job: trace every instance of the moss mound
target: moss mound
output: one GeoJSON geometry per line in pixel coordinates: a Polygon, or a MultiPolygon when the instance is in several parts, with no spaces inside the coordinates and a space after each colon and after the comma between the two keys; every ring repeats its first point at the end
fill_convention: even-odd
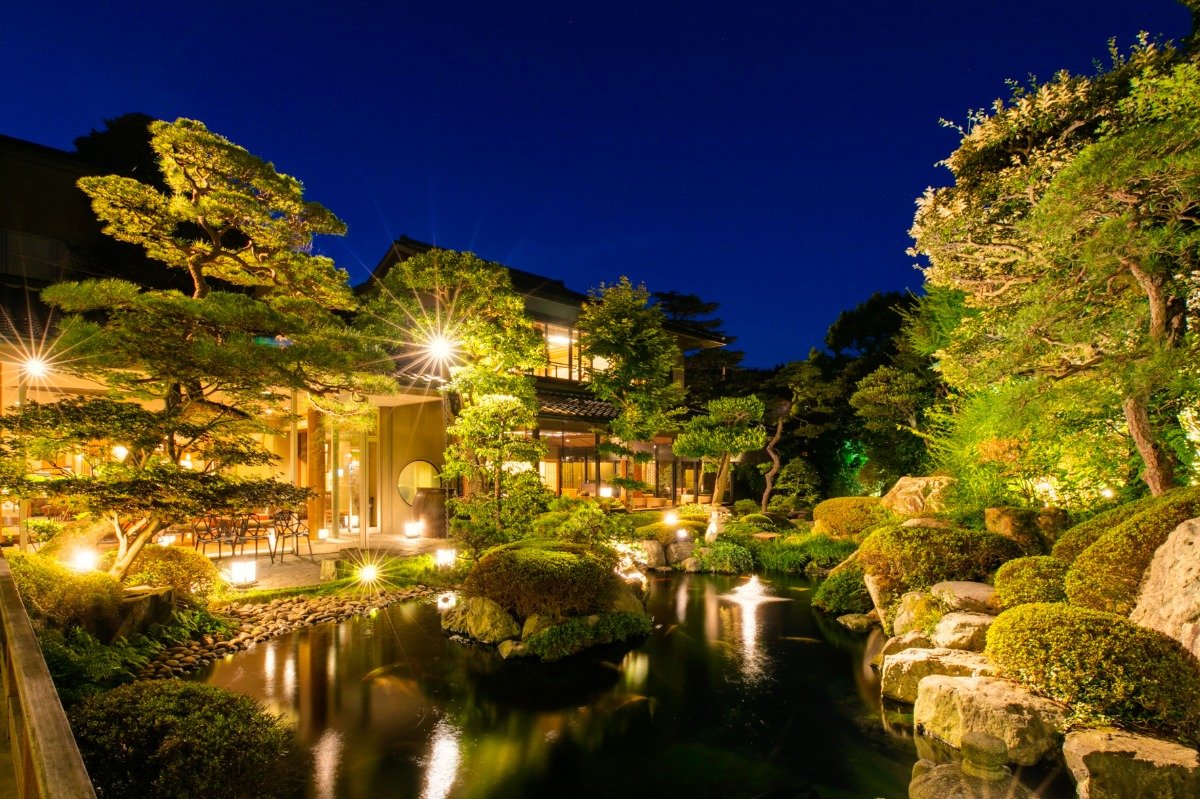
{"type": "Polygon", "coordinates": [[[694,539],[703,536],[707,529],[708,521],[682,517],[674,524],[669,525],[665,522],[659,522],[639,527],[635,531],[638,538],[645,539],[655,539],[665,546],[675,543],[680,540],[678,536],[678,530],[686,530],[689,534],[689,538],[694,539]]]}
{"type": "Polygon", "coordinates": [[[575,654],[593,646],[621,641],[649,633],[652,621],[650,615],[614,612],[591,617],[576,617],[532,635],[524,643],[527,651],[545,661],[558,660],[575,654]]]}
{"type": "Polygon", "coordinates": [[[1025,604],[1002,613],[989,629],[986,653],[1005,676],[1015,679],[1040,694],[1070,705],[1077,722],[1095,725],[1117,724],[1135,729],[1147,729],[1175,736],[1192,745],[1200,738],[1200,664],[1172,638],[1113,614],[1059,603],[1025,604]]]}
{"type": "Polygon", "coordinates": [[[790,573],[799,573],[809,571],[810,564],[815,564],[814,568],[824,572],[833,568],[850,556],[858,547],[852,540],[835,538],[828,535],[814,533],[790,535],[784,538],[761,545],[757,551],[761,567],[767,571],[790,573]]]}
{"type": "Polygon", "coordinates": [[[1059,537],[1050,554],[1059,559],[1071,563],[1089,547],[1105,534],[1122,524],[1147,511],[1152,511],[1161,504],[1175,501],[1181,495],[1200,495],[1200,489],[1188,487],[1172,490],[1158,497],[1148,497],[1116,507],[1095,516],[1070,528],[1059,537]]]}
{"type": "Polygon", "coordinates": [[[219,796],[234,799],[262,799],[293,795],[305,768],[292,741],[292,730],[279,718],[269,714],[247,696],[206,684],[171,680],[137,682],[90,697],[71,710],[71,725],[89,773],[101,797],[174,797],[219,796]]]}
{"type": "Polygon", "coordinates": [[[192,549],[180,547],[152,545],[144,547],[124,581],[127,585],[145,585],[174,588],[176,596],[198,604],[204,605],[222,582],[217,568],[209,558],[192,549]]]}
{"type": "Polygon", "coordinates": [[[1122,615],[1129,615],[1135,606],[1139,587],[1156,551],[1179,524],[1200,515],[1200,488],[1186,488],[1172,491],[1143,504],[1141,511],[1105,532],[1076,558],[1067,573],[1065,583],[1067,597],[1072,604],[1122,615]]]}
{"type": "Polygon", "coordinates": [[[594,613],[602,610],[618,579],[613,571],[616,561],[614,553],[581,545],[537,539],[531,539],[494,548],[483,555],[464,581],[463,590],[466,595],[488,597],[520,620],[534,614],[545,614],[553,618],[594,613]]]}
{"type": "Polygon", "coordinates": [[[1069,564],[1051,556],[1033,556],[1014,559],[1002,565],[995,574],[994,583],[998,600],[1004,609],[1027,603],[1054,603],[1067,601],[1064,583],[1069,564]]]}
{"type": "Polygon", "coordinates": [[[76,573],[52,558],[31,553],[25,554],[14,553],[6,556],[19,591],[28,610],[48,625],[59,630],[81,627],[102,640],[107,640],[114,634],[120,619],[123,590],[114,578],[103,572],[76,573]]]}
{"type": "Polygon", "coordinates": [[[830,614],[839,615],[850,613],[866,613],[873,609],[873,604],[864,582],[864,574],[861,566],[855,560],[850,560],[836,568],[820,586],[813,596],[812,603],[813,607],[830,614]]]}
{"type": "Polygon", "coordinates": [[[1006,537],[987,532],[949,528],[902,527],[897,525],[884,525],[869,535],[858,550],[858,561],[877,586],[884,604],[889,605],[907,591],[925,589],[944,580],[984,580],[1004,562],[1023,555],[1019,545],[1006,537]]]}
{"type": "Polygon", "coordinates": [[[857,535],[869,527],[894,517],[881,503],[881,499],[877,497],[840,497],[826,500],[813,507],[814,532],[827,534],[840,537],[849,537],[857,535]]]}

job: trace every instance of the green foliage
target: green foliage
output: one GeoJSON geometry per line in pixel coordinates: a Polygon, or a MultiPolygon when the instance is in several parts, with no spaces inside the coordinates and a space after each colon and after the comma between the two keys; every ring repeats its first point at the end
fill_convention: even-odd
{"type": "Polygon", "coordinates": [[[625,514],[605,512],[596,502],[582,502],[562,520],[553,536],[567,542],[593,546],[607,544],[613,541],[628,540],[632,535],[632,526],[625,514]]]}
{"type": "Polygon", "coordinates": [[[1028,603],[1051,603],[1067,601],[1065,578],[1069,564],[1051,556],[1034,556],[1014,559],[1002,565],[997,571],[994,578],[997,599],[1005,609],[1028,603]]]}
{"type": "Polygon", "coordinates": [[[754,557],[749,549],[736,543],[719,538],[713,543],[697,548],[696,553],[700,566],[701,571],[714,573],[733,574],[746,574],[754,570],[754,557]]]}
{"type": "Polygon", "coordinates": [[[778,530],[780,526],[776,520],[767,515],[755,512],[739,518],[738,522],[745,525],[751,526],[759,530],[772,532],[778,530]]]}
{"type": "Polygon", "coordinates": [[[702,520],[707,523],[711,515],[713,509],[708,505],[692,503],[686,503],[676,507],[676,513],[680,519],[691,519],[702,520]]]}
{"type": "Polygon", "coordinates": [[[986,580],[1001,564],[1023,554],[1016,542],[1003,536],[986,532],[948,528],[904,527],[897,525],[885,526],[877,529],[864,540],[857,552],[857,561],[876,583],[884,605],[889,605],[907,591],[924,589],[945,580],[986,580]]]}
{"type": "Polygon", "coordinates": [[[677,523],[668,525],[665,521],[639,527],[635,531],[636,536],[643,540],[654,539],[664,546],[668,546],[679,541],[678,530],[684,530],[688,532],[688,541],[705,535],[708,523],[697,519],[681,517],[677,523]]]}
{"type": "Polygon", "coordinates": [[[989,630],[986,654],[1004,676],[1017,680],[1038,693],[1069,705],[1077,722],[1100,726],[1109,724],[1167,733],[1193,746],[1200,740],[1200,671],[1195,658],[1185,651],[1175,640],[1155,630],[1135,625],[1126,618],[1105,612],[1058,603],[1023,604],[1001,614],[989,630]]]}
{"type": "Polygon", "coordinates": [[[170,546],[147,545],[143,549],[132,570],[126,575],[124,583],[128,585],[145,585],[157,587],[170,587],[174,589],[177,599],[201,605],[205,605],[214,592],[222,588],[222,581],[216,567],[209,558],[192,549],[170,546]]]}
{"type": "Polygon", "coordinates": [[[1055,557],[1068,563],[1073,563],[1087,548],[1109,532],[1140,515],[1147,513],[1154,513],[1164,503],[1173,503],[1178,496],[1195,496],[1194,489],[1176,489],[1159,497],[1148,497],[1112,508],[1072,527],[1063,533],[1055,543],[1052,553],[1055,557]]]}
{"type": "Polygon", "coordinates": [[[733,505],[733,511],[736,517],[742,517],[751,514],[759,513],[760,507],[759,503],[751,499],[741,499],[735,501],[733,505]]]}
{"type": "Polygon", "coordinates": [[[1167,493],[1148,504],[1145,510],[1110,529],[1079,555],[1070,566],[1065,581],[1067,596],[1072,604],[1128,616],[1135,607],[1140,584],[1157,550],[1180,523],[1200,515],[1200,488],[1185,488],[1167,493]]]}
{"type": "Polygon", "coordinates": [[[6,556],[18,589],[29,613],[59,631],[79,626],[101,637],[107,637],[113,634],[119,621],[123,592],[117,580],[107,574],[96,572],[80,574],[69,569],[55,560],[32,553],[25,554],[13,553],[6,556]]]}
{"type": "Polygon", "coordinates": [[[65,630],[45,628],[38,631],[38,642],[60,699],[65,707],[70,707],[87,696],[132,681],[148,661],[148,651],[121,638],[110,645],[104,645],[82,627],[72,627],[65,630]]]}
{"type": "Polygon", "coordinates": [[[483,555],[463,582],[464,594],[489,598],[521,620],[535,614],[545,614],[555,618],[599,612],[618,579],[613,571],[616,561],[614,553],[577,544],[531,539],[494,548],[483,555]]]}
{"type": "Polygon", "coordinates": [[[673,451],[677,456],[703,460],[716,474],[712,498],[714,507],[722,502],[728,482],[732,459],[744,453],[764,447],[768,439],[762,425],[764,405],[755,395],[745,397],[723,397],[709,401],[706,406],[706,413],[686,421],[673,444],[673,451]]]}
{"type": "Polygon", "coordinates": [[[768,504],[768,510],[782,512],[795,512],[812,507],[820,501],[820,476],[812,465],[805,459],[797,457],[790,460],[783,465],[775,482],[774,490],[779,493],[771,497],[768,504]]]}
{"type": "Polygon", "coordinates": [[[840,497],[823,501],[813,508],[814,532],[825,533],[836,536],[848,537],[857,535],[869,527],[892,518],[892,514],[882,505],[879,497],[840,497]]]}
{"type": "Polygon", "coordinates": [[[532,636],[524,642],[526,650],[545,661],[558,660],[575,654],[593,646],[622,641],[649,633],[653,621],[649,615],[618,612],[599,614],[596,618],[576,617],[548,628],[532,636]]]}
{"type": "Polygon", "coordinates": [[[64,530],[66,526],[65,524],[51,519],[41,518],[33,518],[26,521],[26,525],[30,540],[34,542],[44,542],[49,541],[64,530]]]}
{"type": "Polygon", "coordinates": [[[291,727],[280,718],[270,714],[249,697],[208,684],[178,681],[146,681],[123,686],[85,700],[70,712],[72,728],[99,797],[155,796],[163,799],[203,795],[248,799],[288,796],[294,791],[305,770],[302,756],[293,742],[291,727]]]}
{"type": "Polygon", "coordinates": [[[858,564],[852,561],[837,568],[824,580],[812,598],[812,606],[831,615],[842,615],[850,613],[867,613],[874,607],[864,582],[864,572],[858,564]]]}
{"type": "Polygon", "coordinates": [[[768,571],[784,571],[792,573],[803,571],[812,564],[821,571],[827,571],[835,567],[856,551],[858,547],[853,541],[836,538],[823,534],[801,534],[791,536],[764,544],[758,552],[763,568],[768,571]]]}

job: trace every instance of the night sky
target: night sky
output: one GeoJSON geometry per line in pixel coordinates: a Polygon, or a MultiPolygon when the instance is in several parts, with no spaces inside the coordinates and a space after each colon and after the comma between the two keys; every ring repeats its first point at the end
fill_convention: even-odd
{"type": "Polygon", "coordinates": [[[949,173],[934,164],[953,149],[957,137],[937,124],[1006,94],[1005,79],[1091,71],[1114,36],[1126,49],[1140,29],[1178,40],[1189,31],[1188,13],[1172,0],[1023,0],[1016,2],[853,0],[818,2],[441,2],[421,3],[9,3],[0,32],[0,133],[64,149],[107,119],[134,110],[165,118],[192,117],[305,182],[308,197],[329,207],[350,225],[347,237],[317,243],[359,282],[401,234],[561,279],[580,291],[625,274],[655,290],[675,289],[715,300],[748,365],[764,366],[804,357],[836,316],[878,290],[918,290],[921,277],[905,253],[915,200],[926,186],[948,183],[949,173]]]}

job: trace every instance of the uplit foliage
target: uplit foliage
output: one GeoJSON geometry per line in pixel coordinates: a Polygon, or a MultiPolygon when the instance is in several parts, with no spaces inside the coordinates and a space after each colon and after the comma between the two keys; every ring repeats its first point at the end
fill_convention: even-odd
{"type": "Polygon", "coordinates": [[[768,439],[762,425],[763,404],[756,396],[738,398],[726,397],[711,400],[707,405],[705,414],[693,418],[684,424],[673,445],[675,454],[682,457],[703,460],[706,470],[716,473],[711,503],[718,507],[722,502],[729,477],[731,460],[746,452],[762,448],[768,439]]]}

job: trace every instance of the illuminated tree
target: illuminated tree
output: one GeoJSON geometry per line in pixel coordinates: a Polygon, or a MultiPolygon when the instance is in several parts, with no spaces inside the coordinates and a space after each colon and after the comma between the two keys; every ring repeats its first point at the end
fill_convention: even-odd
{"type": "Polygon", "coordinates": [[[707,404],[705,414],[690,419],[682,427],[673,445],[675,454],[687,458],[703,459],[706,470],[716,473],[711,502],[714,507],[721,505],[728,482],[732,459],[750,451],[760,449],[766,444],[767,436],[762,424],[764,405],[756,396],[735,398],[729,397],[714,399],[707,404]]]}

